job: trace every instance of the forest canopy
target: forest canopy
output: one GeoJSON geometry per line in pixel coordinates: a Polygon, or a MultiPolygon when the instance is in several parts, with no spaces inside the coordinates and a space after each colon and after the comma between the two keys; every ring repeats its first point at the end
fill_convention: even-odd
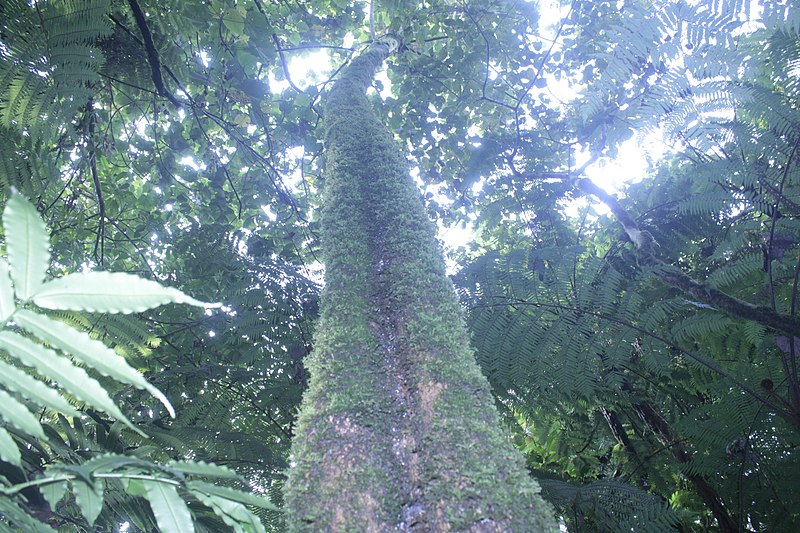
{"type": "Polygon", "coordinates": [[[561,526],[569,531],[795,531],[800,525],[800,408],[798,287],[800,283],[800,12],[790,0],[529,1],[525,0],[180,0],[3,0],[0,4],[0,195],[3,206],[0,291],[0,531],[284,531],[288,526],[282,502],[299,407],[310,378],[303,359],[314,349],[324,268],[320,246],[320,214],[327,178],[323,121],[326,98],[346,67],[386,34],[399,42],[367,92],[370,104],[404,154],[429,216],[440,228],[468,227],[469,243],[444,247],[477,362],[488,379],[506,436],[519,451],[561,526]],[[609,187],[620,150],[640,150],[649,163],[632,182],[609,187]]]}

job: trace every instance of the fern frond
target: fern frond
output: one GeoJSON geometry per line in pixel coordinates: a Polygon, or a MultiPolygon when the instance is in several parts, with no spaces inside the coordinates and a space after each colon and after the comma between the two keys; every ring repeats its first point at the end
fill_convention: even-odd
{"type": "Polygon", "coordinates": [[[669,506],[666,502],[631,485],[618,480],[601,480],[582,485],[570,483],[555,479],[539,477],[539,482],[545,496],[555,507],[574,520],[578,516],[590,523],[592,530],[607,531],[673,532],[680,521],[680,514],[669,506]]]}
{"type": "Polygon", "coordinates": [[[103,55],[94,45],[97,40],[110,34],[111,28],[107,14],[111,6],[110,0],[71,0],[33,5],[22,0],[9,0],[0,10],[5,20],[14,22],[6,26],[0,64],[0,125],[25,133],[35,140],[54,133],[51,124],[69,124],[73,116],[92,96],[92,85],[99,79],[98,71],[103,61],[103,55]]]}

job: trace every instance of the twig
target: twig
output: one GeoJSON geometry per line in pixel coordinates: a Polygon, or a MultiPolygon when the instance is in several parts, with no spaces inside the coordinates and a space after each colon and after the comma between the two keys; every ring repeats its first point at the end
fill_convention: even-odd
{"type": "Polygon", "coordinates": [[[375,0],[370,0],[370,8],[369,17],[370,33],[372,42],[375,42],[376,38],[375,31],[374,18],[375,0]]]}
{"type": "Polygon", "coordinates": [[[292,81],[285,56],[278,37],[274,32],[272,38],[279,55],[286,79],[289,84],[295,91],[299,93],[303,93],[303,90],[301,89],[292,81]]]}
{"type": "Polygon", "coordinates": [[[593,311],[578,307],[527,301],[522,299],[510,299],[504,302],[496,304],[485,304],[484,307],[491,307],[523,305],[576,312],[596,317],[631,329],[652,338],[677,351],[716,374],[729,380],[743,391],[751,396],[760,403],[769,407],[786,419],[796,428],[800,428],[800,416],[783,408],[769,399],[761,395],[712,361],[700,355],[685,349],[657,334],[628,322],[603,313],[593,311]]]}
{"type": "Polygon", "coordinates": [[[634,219],[621,205],[616,198],[603,190],[587,178],[581,178],[577,180],[577,187],[587,193],[594,195],[609,207],[628,236],[636,247],[639,258],[643,263],[658,267],[657,275],[661,281],[690,295],[697,301],[707,304],[723,311],[734,317],[754,321],[777,331],[783,332],[793,337],[800,336],[800,319],[794,316],[781,314],[769,307],[757,306],[729,295],[695,280],[673,266],[666,263],[655,257],[653,247],[655,243],[651,234],[640,229],[634,219]]]}
{"type": "Polygon", "coordinates": [[[128,0],[133,16],[142,35],[144,45],[147,55],[148,62],[151,68],[151,75],[155,86],[159,95],[165,97],[174,105],[179,108],[183,107],[181,103],[167,90],[162,77],[160,60],[143,12],[137,1],[138,0],[128,0]]]}
{"type": "Polygon", "coordinates": [[[104,198],[97,167],[96,154],[96,149],[94,141],[95,127],[95,116],[93,108],[93,101],[90,99],[86,106],[86,111],[88,115],[88,124],[87,147],[89,153],[88,158],[91,175],[95,191],[95,197],[97,202],[99,219],[97,235],[96,235],[93,253],[95,259],[102,268],[104,260],[105,225],[106,213],[104,198]]]}

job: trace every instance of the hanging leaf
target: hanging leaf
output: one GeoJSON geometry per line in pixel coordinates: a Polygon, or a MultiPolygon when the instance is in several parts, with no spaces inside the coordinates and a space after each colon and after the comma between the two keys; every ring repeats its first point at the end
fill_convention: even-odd
{"type": "Polygon", "coordinates": [[[13,287],[11,281],[8,263],[4,260],[0,258],[0,321],[5,321],[15,310],[13,287]]]}
{"type": "Polygon", "coordinates": [[[74,495],[82,514],[89,524],[93,525],[103,507],[103,486],[102,482],[98,480],[93,483],[89,483],[81,479],[76,478],[71,481],[74,495]]]}
{"type": "Polygon", "coordinates": [[[178,493],[176,487],[170,484],[161,482],[144,480],[143,484],[152,510],[156,518],[161,533],[194,533],[194,526],[191,514],[186,504],[178,493]]]}
{"type": "Polygon", "coordinates": [[[0,389],[0,416],[9,424],[21,430],[42,440],[47,440],[42,428],[36,417],[30,412],[26,406],[19,402],[10,395],[4,391],[0,389]]]}
{"type": "Polygon", "coordinates": [[[13,500],[9,498],[0,498],[0,515],[4,516],[4,521],[0,523],[0,527],[4,528],[3,532],[11,532],[16,533],[20,531],[27,533],[57,533],[55,529],[33,518],[26,512],[13,500]],[[12,524],[13,528],[6,526],[7,523],[12,524]]]}
{"type": "Polygon", "coordinates": [[[223,25],[235,35],[241,35],[244,31],[245,21],[243,15],[235,8],[228,8],[222,14],[222,19],[223,25]]]}
{"type": "Polygon", "coordinates": [[[134,478],[123,478],[119,481],[121,481],[127,493],[133,496],[147,498],[147,493],[143,480],[134,478]]]}
{"type": "Polygon", "coordinates": [[[78,412],[70,403],[55,390],[43,382],[27,374],[23,371],[0,360],[0,382],[8,389],[17,392],[38,405],[44,407],[48,407],[59,412],[73,416],[77,416],[78,412]]]}
{"type": "Polygon", "coordinates": [[[21,466],[21,455],[19,450],[9,432],[0,426],[0,458],[4,461],[8,462],[17,466],[21,466]]]}
{"type": "Polygon", "coordinates": [[[185,474],[199,475],[216,477],[233,478],[239,477],[235,471],[225,466],[197,461],[171,461],[166,465],[185,474]]]}
{"type": "Polygon", "coordinates": [[[5,231],[7,251],[11,277],[13,281],[17,297],[25,301],[41,286],[50,261],[49,242],[48,234],[44,222],[32,204],[19,194],[12,194],[7,203],[3,213],[3,223],[5,231]]]}
{"type": "Polygon", "coordinates": [[[59,481],[57,482],[47,483],[39,486],[39,491],[47,501],[51,508],[51,509],[55,510],[57,505],[64,496],[67,490],[67,481],[59,481]]]}
{"type": "Polygon", "coordinates": [[[212,496],[198,491],[191,491],[192,494],[201,502],[213,510],[215,514],[221,518],[225,524],[231,527],[237,532],[251,531],[261,533],[265,533],[265,530],[259,518],[242,504],[228,499],[216,496],[212,496]],[[247,529],[242,528],[243,524],[247,529]]]}
{"type": "Polygon", "coordinates": [[[200,481],[194,480],[186,483],[187,488],[203,492],[210,495],[214,495],[242,503],[248,505],[252,505],[266,509],[275,511],[279,511],[279,508],[273,504],[267,499],[248,492],[241,491],[227,487],[215,485],[200,481]]]}
{"type": "Polygon", "coordinates": [[[53,380],[60,386],[85,403],[99,410],[103,411],[124,422],[131,428],[141,434],[141,430],[135,427],[121,412],[111,399],[105,389],[83,369],[76,366],[66,358],[60,356],[52,350],[39,345],[20,335],[9,331],[0,331],[0,348],[5,349],[9,354],[18,359],[25,365],[34,367],[39,373],[53,380]]]}
{"type": "Polygon", "coordinates": [[[57,310],[68,310],[126,314],[143,311],[169,303],[182,303],[202,307],[217,307],[221,305],[201,302],[174,288],[165,287],[156,282],[125,273],[97,272],[74,273],[48,282],[41,286],[32,297],[34,303],[43,308],[57,310]]]}
{"type": "Polygon", "coordinates": [[[152,467],[152,463],[129,456],[117,454],[105,454],[92,458],[81,466],[92,475],[96,473],[104,473],[114,471],[125,467],[145,470],[152,467]]]}
{"type": "Polygon", "coordinates": [[[173,419],[175,415],[174,409],[164,394],[150,383],[135,369],[130,366],[125,359],[101,342],[93,339],[89,335],[43,315],[20,309],[14,316],[14,320],[20,327],[89,365],[100,373],[149,392],[163,404],[173,419]]]}

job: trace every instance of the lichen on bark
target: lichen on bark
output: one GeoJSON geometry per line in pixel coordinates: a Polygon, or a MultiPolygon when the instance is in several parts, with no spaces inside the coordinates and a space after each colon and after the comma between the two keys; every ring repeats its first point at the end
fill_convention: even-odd
{"type": "Polygon", "coordinates": [[[306,362],[310,378],[297,423],[285,495],[288,529],[300,531],[556,531],[552,510],[540,497],[538,487],[502,429],[487,381],[476,364],[455,293],[446,273],[442,253],[401,151],[371,108],[365,92],[392,46],[377,42],[345,68],[328,96],[324,112],[326,179],[321,217],[322,247],[326,268],[325,283],[314,349],[306,362]]]}

